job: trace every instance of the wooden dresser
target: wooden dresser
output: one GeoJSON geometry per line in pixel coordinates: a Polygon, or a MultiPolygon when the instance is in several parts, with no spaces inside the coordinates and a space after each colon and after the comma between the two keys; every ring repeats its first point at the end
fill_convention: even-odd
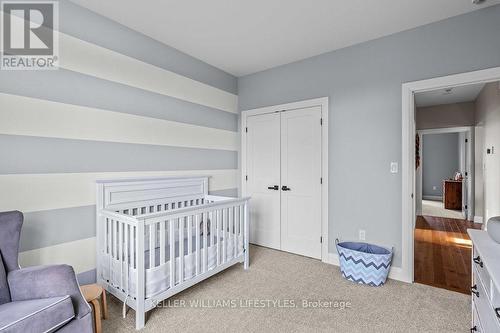
{"type": "Polygon", "coordinates": [[[445,209],[462,210],[462,181],[448,180],[443,180],[443,201],[445,209]]]}
{"type": "Polygon", "coordinates": [[[500,332],[500,244],[493,241],[486,231],[478,230],[468,229],[468,233],[473,243],[472,260],[472,285],[471,289],[472,297],[472,321],[471,332],[496,333],[500,332]]]}

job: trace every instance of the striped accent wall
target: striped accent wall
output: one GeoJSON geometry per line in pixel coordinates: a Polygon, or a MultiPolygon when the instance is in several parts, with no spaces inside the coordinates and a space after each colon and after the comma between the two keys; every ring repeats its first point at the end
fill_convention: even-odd
{"type": "Polygon", "coordinates": [[[209,193],[237,197],[239,184],[238,161],[239,142],[237,79],[231,75],[68,1],[60,1],[60,69],[53,71],[1,71],[0,79],[0,211],[21,210],[25,216],[20,245],[20,265],[25,266],[65,263],[73,266],[81,283],[95,282],[95,180],[107,178],[202,175],[209,176],[209,193]]]}

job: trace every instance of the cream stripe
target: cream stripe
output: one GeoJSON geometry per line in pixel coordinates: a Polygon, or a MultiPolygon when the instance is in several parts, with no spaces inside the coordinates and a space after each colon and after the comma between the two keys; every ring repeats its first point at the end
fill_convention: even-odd
{"type": "MultiPolygon", "coordinates": [[[[59,32],[59,66],[66,69],[139,88],[214,108],[230,112],[237,113],[238,96],[233,94],[153,65],[102,47],[59,32]]],[[[16,16],[10,16],[13,21],[23,19],[16,16]]]]}
{"type": "Polygon", "coordinates": [[[72,266],[77,274],[83,272],[96,268],[95,252],[96,244],[96,237],[65,243],[29,251],[19,253],[19,260],[21,267],[25,267],[39,265],[68,264],[72,266]]]}
{"type": "Polygon", "coordinates": [[[209,180],[209,190],[213,191],[238,187],[238,170],[230,169],[228,170],[196,170],[153,172],[121,172],[87,173],[43,174],[18,174],[0,175],[0,211],[18,210],[26,212],[65,208],[91,205],[95,204],[96,179],[155,177],[164,176],[180,176],[203,175],[211,176],[209,180]]]}
{"type": "Polygon", "coordinates": [[[237,113],[237,96],[219,89],[172,72],[90,43],[59,32],[60,67],[74,71],[158,93],[195,103],[230,112],[237,113]]]}
{"type": "Polygon", "coordinates": [[[238,151],[239,133],[230,131],[141,116],[74,105],[21,96],[0,93],[0,104],[2,108],[0,115],[0,134],[21,135],[116,142],[162,145],[195,148],[203,148],[238,151]]]}

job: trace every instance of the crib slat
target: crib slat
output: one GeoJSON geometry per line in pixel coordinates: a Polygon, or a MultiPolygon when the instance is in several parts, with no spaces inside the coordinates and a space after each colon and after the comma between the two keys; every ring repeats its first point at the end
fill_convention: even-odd
{"type": "Polygon", "coordinates": [[[165,234],[166,222],[163,221],[159,223],[160,231],[160,251],[159,249],[160,255],[160,265],[166,264],[165,263],[165,253],[166,249],[165,244],[165,234]]]}
{"type": "Polygon", "coordinates": [[[125,266],[126,272],[125,271],[124,285],[125,283],[124,289],[127,295],[129,294],[129,231],[130,227],[127,223],[124,226],[125,229],[124,234],[124,252],[125,266]]]}
{"type": "Polygon", "coordinates": [[[184,217],[179,219],[179,283],[182,283],[184,280],[184,235],[185,219],[184,217]]]}
{"type": "MultiPolygon", "coordinates": [[[[112,236],[113,246],[113,259],[116,260],[117,258],[117,247],[118,243],[117,239],[118,227],[118,222],[117,220],[113,220],[113,232],[112,236]]],[[[116,282],[115,279],[114,268],[113,270],[113,281],[116,282]]],[[[114,267],[114,263],[113,266],[114,267]]],[[[113,284],[115,284],[114,282],[113,284]]]]}
{"type": "Polygon", "coordinates": [[[120,290],[123,290],[123,283],[124,285],[123,276],[123,223],[119,222],[118,223],[118,242],[119,240],[118,248],[119,252],[117,256],[120,266],[120,282],[119,280],[120,285],[119,286],[120,290]]]}
{"type": "Polygon", "coordinates": [[[230,222],[231,220],[230,227],[230,235],[232,240],[233,246],[233,251],[232,258],[235,258],[237,255],[237,246],[236,227],[235,208],[236,207],[231,207],[230,210],[230,222]]]}
{"type": "Polygon", "coordinates": [[[195,247],[195,257],[196,265],[195,263],[196,269],[196,275],[200,275],[200,215],[196,213],[195,218],[195,228],[196,233],[195,238],[196,236],[195,247]]]}
{"type": "Polygon", "coordinates": [[[112,272],[112,245],[111,241],[112,229],[112,223],[113,223],[112,219],[109,219],[108,217],[107,222],[108,226],[107,231],[108,246],[107,251],[108,259],[108,280],[111,284],[112,278],[111,280],[112,272]]]}
{"type": "Polygon", "coordinates": [[[174,224],[175,220],[171,219],[170,221],[169,219],[169,225],[170,245],[170,288],[173,288],[175,284],[175,239],[174,224]]]}
{"type": "Polygon", "coordinates": [[[218,267],[220,264],[220,251],[221,253],[220,244],[221,244],[220,239],[220,210],[216,210],[215,214],[216,216],[216,222],[215,220],[216,228],[216,237],[217,241],[216,248],[216,253],[217,259],[216,257],[217,265],[218,267]]]}
{"type": "Polygon", "coordinates": [[[133,258],[134,262],[134,268],[137,268],[137,263],[136,256],[137,250],[138,250],[136,241],[135,241],[137,237],[138,233],[138,228],[136,227],[133,228],[133,233],[132,237],[133,237],[132,245],[134,254],[133,258]]]}
{"type": "Polygon", "coordinates": [[[203,256],[203,272],[207,272],[208,256],[207,235],[208,230],[207,225],[208,214],[207,213],[203,213],[202,215],[203,227],[203,247],[204,251],[203,256]]]}
{"type": "Polygon", "coordinates": [[[222,263],[225,263],[227,259],[226,254],[227,256],[227,242],[228,244],[227,235],[227,209],[223,209],[222,213],[223,229],[222,238],[223,236],[222,251],[222,263]]]}
{"type": "MultiPolygon", "coordinates": [[[[209,235],[210,243],[210,247],[213,247],[214,243],[215,236],[214,231],[214,223],[213,225],[214,219],[214,213],[215,212],[211,211],[207,214],[209,215],[209,219],[210,223],[209,224],[210,230],[209,235]]],[[[208,224],[208,221],[207,222],[208,224]]]]}
{"type": "Polygon", "coordinates": [[[187,222],[188,246],[187,254],[191,254],[192,252],[192,216],[188,216],[187,218],[187,222]]]}
{"type": "Polygon", "coordinates": [[[150,224],[149,227],[149,267],[150,269],[155,267],[155,244],[156,234],[155,230],[156,224],[150,224]]]}

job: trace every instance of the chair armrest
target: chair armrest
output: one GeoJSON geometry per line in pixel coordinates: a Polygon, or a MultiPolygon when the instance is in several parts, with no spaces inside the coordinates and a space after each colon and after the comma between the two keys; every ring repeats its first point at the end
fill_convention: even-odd
{"type": "Polygon", "coordinates": [[[80,318],[88,314],[91,310],[81,293],[73,268],[68,265],[53,265],[49,266],[34,266],[16,270],[9,272],[7,277],[12,301],[18,301],[70,295],[74,307],[76,318],[80,318]]]}

